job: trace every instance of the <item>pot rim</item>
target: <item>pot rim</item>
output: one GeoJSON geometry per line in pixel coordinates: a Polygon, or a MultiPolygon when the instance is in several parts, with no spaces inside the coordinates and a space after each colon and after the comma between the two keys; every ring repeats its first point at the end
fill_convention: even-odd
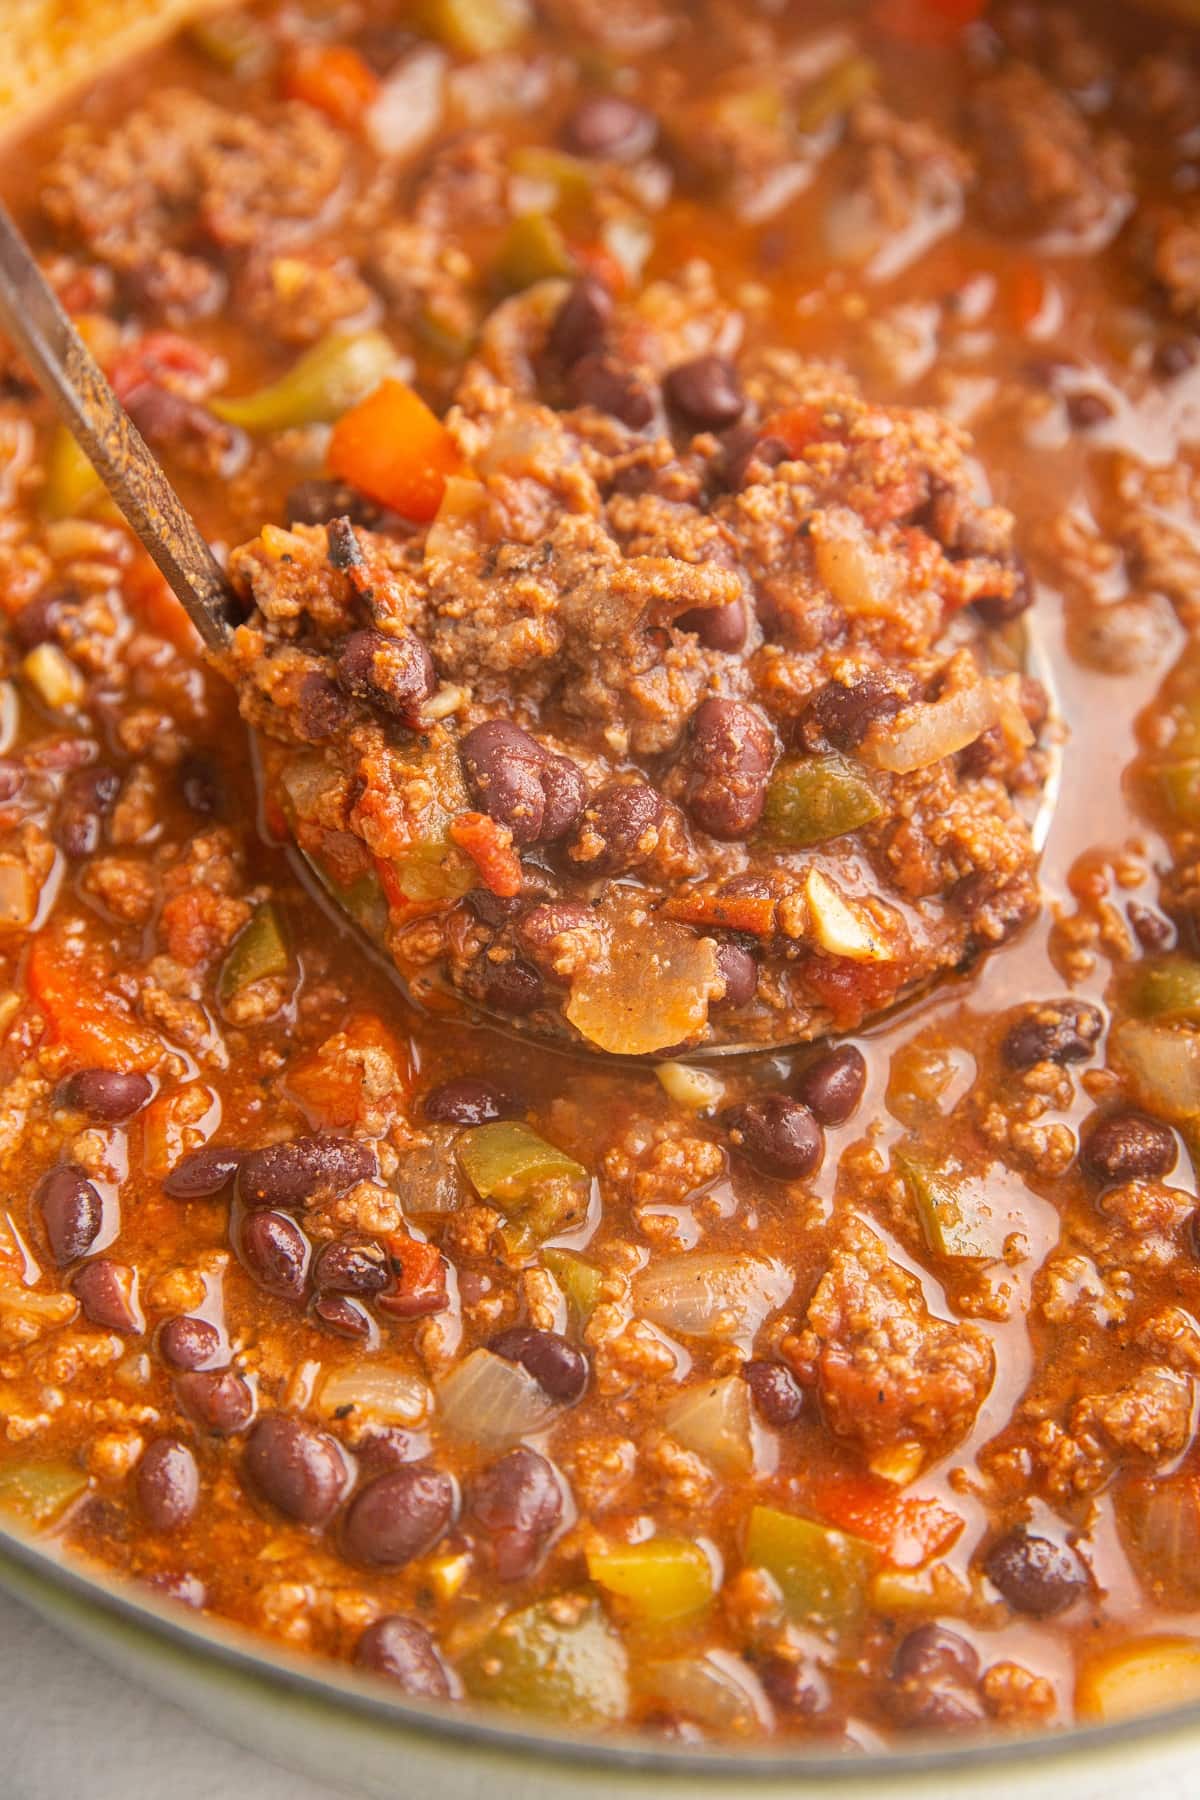
{"type": "Polygon", "coordinates": [[[781,1781],[882,1787],[896,1780],[1063,1762],[1077,1769],[1089,1753],[1200,1734],[1200,1702],[1115,1722],[1010,1737],[998,1735],[971,1743],[922,1740],[910,1749],[860,1754],[779,1752],[746,1743],[702,1750],[634,1737],[602,1737],[552,1726],[536,1732],[480,1707],[420,1705],[346,1665],[277,1651],[268,1654],[259,1637],[223,1621],[189,1616],[183,1607],[161,1602],[132,1584],[102,1580],[20,1533],[0,1528],[0,1585],[6,1585],[11,1564],[91,1611],[157,1640],[166,1648],[200,1657],[218,1671],[249,1678],[370,1725],[398,1727],[454,1749],[499,1753],[521,1761],[566,1764],[579,1771],[619,1774],[649,1773],[666,1780],[738,1779],[755,1785],[781,1781]]]}

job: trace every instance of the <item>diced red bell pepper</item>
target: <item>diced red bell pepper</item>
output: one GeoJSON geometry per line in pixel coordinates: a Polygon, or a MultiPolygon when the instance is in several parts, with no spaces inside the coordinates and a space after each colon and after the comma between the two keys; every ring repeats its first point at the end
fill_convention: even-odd
{"type": "Polygon", "coordinates": [[[104,971],[101,959],[84,941],[69,938],[52,928],[36,935],[29,948],[26,975],[30,995],[45,1017],[53,1040],[63,1044],[80,1066],[143,1072],[155,1066],[164,1051],[158,1035],[126,1013],[120,1000],[104,991],[104,971]]]}
{"type": "Polygon", "coordinates": [[[882,1479],[853,1472],[827,1474],[815,1482],[809,1497],[813,1507],[824,1521],[876,1545],[896,1568],[918,1568],[949,1548],[965,1527],[962,1517],[934,1497],[899,1493],[882,1479]]]}
{"type": "Polygon", "coordinates": [[[486,814],[467,812],[454,817],[448,828],[448,834],[453,842],[469,856],[478,869],[483,883],[492,893],[505,898],[515,898],[521,891],[523,875],[520,859],[512,847],[511,835],[486,814]]]}

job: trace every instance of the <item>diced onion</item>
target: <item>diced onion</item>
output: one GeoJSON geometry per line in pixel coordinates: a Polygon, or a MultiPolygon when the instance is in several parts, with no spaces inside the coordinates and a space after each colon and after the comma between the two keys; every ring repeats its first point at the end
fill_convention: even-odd
{"type": "Polygon", "coordinates": [[[750,1737],[770,1728],[772,1721],[771,1708],[756,1677],[740,1659],[728,1651],[713,1650],[702,1656],[682,1657],[648,1665],[642,1673],[640,1685],[672,1711],[717,1731],[750,1737]]]}
{"type": "Polygon", "coordinates": [[[905,773],[924,768],[967,747],[1000,720],[1000,698],[994,684],[982,680],[937,701],[914,706],[901,715],[907,722],[898,727],[888,724],[876,727],[866,738],[858,751],[860,758],[875,767],[895,773],[905,773]]]}
{"type": "Polygon", "coordinates": [[[608,951],[592,960],[575,975],[565,1012],[568,1019],[588,1041],[611,1054],[648,1055],[690,1039],[706,1024],[708,999],[718,980],[715,943],[690,929],[659,918],[618,917],[613,924],[608,951]]]}
{"type": "Polygon", "coordinates": [[[640,1314],[666,1331],[719,1340],[752,1337],[771,1313],[784,1303],[793,1285],[791,1275],[777,1262],[749,1256],[716,1252],[685,1254],[670,1258],[640,1272],[633,1283],[634,1301],[640,1314]]]}
{"type": "Polygon", "coordinates": [[[438,125],[443,103],[443,87],[447,58],[442,51],[429,45],[413,50],[386,79],[366,115],[366,131],[372,146],[380,156],[399,157],[412,153],[432,136],[438,125]]]}
{"type": "Polygon", "coordinates": [[[655,1073],[664,1090],[675,1103],[686,1110],[698,1113],[718,1107],[726,1087],[719,1077],[698,1066],[672,1061],[656,1064],[655,1073]]]}
{"type": "Polygon", "coordinates": [[[867,540],[865,529],[857,515],[845,508],[831,508],[814,521],[812,536],[814,562],[818,576],[844,611],[852,615],[874,615],[888,613],[894,608],[902,579],[901,565],[890,554],[876,550],[867,540]]]}
{"type": "Polygon", "coordinates": [[[331,1371],[321,1383],[318,1396],[318,1410],[330,1417],[350,1406],[358,1414],[385,1424],[412,1427],[419,1425],[427,1418],[431,1403],[428,1386],[419,1375],[395,1365],[372,1360],[344,1366],[331,1371]]]}
{"type": "Polygon", "coordinates": [[[1115,1029],[1111,1038],[1112,1057],[1128,1076],[1136,1100],[1168,1119],[1187,1120],[1200,1113],[1200,1032],[1128,1020],[1115,1029]]]}
{"type": "Polygon", "coordinates": [[[437,1395],[443,1421],[451,1431],[477,1444],[499,1447],[514,1443],[526,1435],[544,1429],[557,1409],[538,1382],[522,1366],[477,1347],[438,1384],[437,1395]]]}
{"type": "Polygon", "coordinates": [[[664,1416],[665,1427],[679,1443],[703,1458],[722,1474],[734,1475],[750,1473],[754,1466],[754,1427],[749,1388],[740,1376],[734,1375],[689,1388],[670,1404],[664,1416]]]}
{"type": "Polygon", "coordinates": [[[812,868],[806,873],[805,888],[812,934],[823,950],[830,954],[858,961],[881,962],[893,960],[894,952],[879,932],[866,908],[846,900],[819,870],[812,868]]]}
{"type": "Polygon", "coordinates": [[[24,864],[13,859],[0,859],[0,927],[24,928],[31,925],[36,915],[40,890],[30,869],[24,864]]]}
{"type": "Polygon", "coordinates": [[[467,1190],[457,1161],[448,1143],[436,1141],[415,1145],[402,1153],[393,1183],[406,1216],[413,1216],[454,1211],[464,1202],[467,1190]]]}
{"type": "Polygon", "coordinates": [[[1162,1636],[1131,1641],[1088,1662],[1081,1673],[1076,1692],[1077,1708],[1081,1718],[1108,1723],[1196,1702],[1200,1697],[1200,1639],[1162,1636]]]}
{"type": "Polygon", "coordinates": [[[1193,1608],[1200,1604],[1200,1483],[1188,1473],[1178,1473],[1159,1479],[1136,1483],[1118,1499],[1118,1514],[1131,1559],[1148,1590],[1170,1607],[1193,1608]]]}

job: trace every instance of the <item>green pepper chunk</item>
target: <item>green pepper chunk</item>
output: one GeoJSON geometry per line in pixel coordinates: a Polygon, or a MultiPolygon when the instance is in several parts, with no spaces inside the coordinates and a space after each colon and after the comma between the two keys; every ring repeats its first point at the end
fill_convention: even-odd
{"type": "Polygon", "coordinates": [[[682,1537],[664,1536],[633,1544],[597,1543],[587,1550],[588,1575],[595,1584],[621,1600],[636,1623],[650,1627],[663,1626],[694,1615],[709,1605],[714,1593],[713,1570],[706,1555],[694,1541],[682,1537]]]}
{"type": "Polygon", "coordinates": [[[879,1558],[876,1549],[864,1540],[806,1518],[761,1505],[751,1511],[746,1546],[746,1564],[765,1570],[775,1580],[790,1616],[798,1622],[826,1629],[847,1630],[858,1624],[865,1608],[867,1585],[879,1558]]]}
{"type": "Polygon", "coordinates": [[[1131,1010],[1143,1017],[1200,1019],[1200,963],[1190,959],[1176,957],[1149,960],[1133,967],[1127,986],[1127,1000],[1131,1010]]]}
{"type": "Polygon", "coordinates": [[[494,265],[494,274],[500,286],[512,292],[519,292],[545,279],[569,277],[575,273],[576,264],[560,228],[548,214],[530,213],[514,219],[506,232],[494,265]]]}
{"type": "Polygon", "coordinates": [[[1200,759],[1190,758],[1160,765],[1156,773],[1161,796],[1169,813],[1178,824],[1192,825],[1200,823],[1200,759]]]}
{"type": "Polygon", "coordinates": [[[986,1239],[980,1218],[971,1214],[962,1188],[944,1173],[910,1152],[896,1152],[894,1159],[903,1177],[908,1194],[916,1211],[928,1246],[935,1254],[959,1258],[986,1258],[994,1254],[986,1239]]]}
{"type": "Polygon", "coordinates": [[[477,57],[510,48],[524,33],[530,21],[530,15],[524,0],[420,0],[416,21],[419,29],[461,55],[477,57]]]}
{"type": "Polygon", "coordinates": [[[543,1261],[562,1290],[579,1323],[586,1323],[598,1302],[604,1278],[600,1270],[583,1258],[570,1251],[550,1248],[543,1252],[543,1261]]]}
{"type": "Polygon", "coordinates": [[[254,432],[280,431],[307,425],[333,422],[376,389],[396,362],[396,351],[389,338],[380,330],[357,333],[333,332],[303,354],[283,377],[248,395],[217,398],[209,402],[212,413],[227,423],[254,432]]]}
{"type": "Polygon", "coordinates": [[[626,1651],[595,1600],[583,1593],[560,1595],[507,1615],[459,1665],[465,1687],[472,1698],[577,1725],[617,1724],[624,1720],[630,1700],[626,1651]]]}
{"type": "Polygon", "coordinates": [[[800,847],[828,841],[880,818],[885,808],[860,768],[836,754],[784,758],[776,767],[767,790],[763,818],[765,835],[775,843],[800,847]]]}
{"type": "Polygon", "coordinates": [[[0,1470],[0,1511],[34,1529],[43,1530],[55,1523],[88,1486],[88,1479],[82,1471],[64,1462],[52,1461],[38,1464],[17,1463],[0,1470]]]}
{"type": "Polygon", "coordinates": [[[218,998],[227,1004],[253,983],[266,978],[286,975],[291,964],[279,914],[273,903],[267,902],[258,907],[234,940],[222,966],[218,980],[218,998]]]}
{"type": "Polygon", "coordinates": [[[44,513],[53,520],[72,518],[87,511],[92,503],[103,491],[103,483],[86,454],[66,427],[59,424],[54,430],[46,460],[46,479],[41,502],[44,513]]]}
{"type": "Polygon", "coordinates": [[[507,1221],[499,1234],[512,1255],[524,1255],[549,1239],[584,1223],[591,1184],[586,1168],[545,1141],[527,1125],[518,1121],[496,1121],[464,1131],[458,1143],[459,1163],[481,1199],[493,1201],[507,1221]]]}

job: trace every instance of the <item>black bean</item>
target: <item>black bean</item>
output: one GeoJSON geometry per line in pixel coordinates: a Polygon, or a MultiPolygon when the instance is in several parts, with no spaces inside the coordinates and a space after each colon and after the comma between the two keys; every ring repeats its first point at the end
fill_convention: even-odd
{"type": "Polygon", "coordinates": [[[423,1105],[424,1116],[431,1121],[466,1126],[473,1126],[512,1117],[515,1110],[512,1100],[496,1086],[479,1078],[466,1076],[441,1083],[426,1095],[423,1105]]]}
{"type": "Polygon", "coordinates": [[[617,419],[633,430],[643,430],[654,419],[655,407],[654,396],[644,380],[614,356],[600,351],[593,351],[581,357],[569,371],[568,385],[572,404],[579,406],[590,406],[617,419]]]}
{"type": "Polygon", "coordinates": [[[254,1414],[254,1400],[251,1390],[242,1377],[231,1369],[218,1372],[186,1372],[176,1376],[175,1389],[184,1410],[202,1427],[219,1436],[231,1435],[245,1428],[254,1414]]]}
{"type": "Polygon", "coordinates": [[[738,701],[714,698],[703,701],[690,719],[684,751],[687,779],[684,802],[694,822],[711,836],[725,840],[745,839],[761,817],[775,749],[772,731],[760,712],[738,701]]]}
{"type": "Polygon", "coordinates": [[[1175,380],[1187,372],[1196,364],[1200,350],[1195,340],[1190,338],[1172,337],[1163,340],[1156,345],[1152,361],[1153,372],[1162,380],[1175,380]]]}
{"type": "Polygon", "coordinates": [[[540,973],[529,963],[517,957],[495,962],[485,956],[477,966],[483,1005],[512,1016],[524,1016],[540,1006],[544,991],[540,973]]]}
{"type": "Polygon", "coordinates": [[[337,679],[344,690],[354,698],[374,707],[413,729],[419,725],[420,707],[436,688],[436,675],[427,649],[412,633],[386,634],[371,627],[351,633],[341,644],[335,660],[337,679]]]}
{"type": "Polygon", "coordinates": [[[727,653],[736,653],[743,648],[747,632],[747,616],[744,601],[734,600],[723,606],[694,608],[675,619],[676,629],[696,635],[703,647],[727,653]]]}
{"type": "Polygon", "coordinates": [[[1104,1027],[1103,1015],[1095,1005],[1069,998],[1033,1006],[1008,1029],[1001,1046],[1001,1054],[1009,1067],[1023,1072],[1045,1060],[1062,1065],[1088,1060],[1094,1053],[1104,1027]]]}
{"type": "Polygon", "coordinates": [[[294,1301],[302,1299],[306,1287],[310,1246],[304,1234],[292,1219],[283,1214],[258,1209],[247,1216],[241,1230],[240,1247],[243,1260],[259,1286],[278,1298],[294,1301]]]}
{"type": "Polygon", "coordinates": [[[451,1524],[456,1508],[456,1491],[450,1476],[431,1466],[408,1464],[375,1479],[359,1491],[348,1511],[343,1538],[349,1555],[364,1563],[400,1567],[433,1547],[451,1524]]]}
{"type": "Polygon", "coordinates": [[[207,1145],[184,1156],[162,1181],[163,1192],[172,1199],[187,1200],[216,1197],[222,1191],[237,1172],[243,1153],[227,1146],[207,1145]]]}
{"type": "Polygon", "coordinates": [[[718,472],[723,485],[731,492],[739,492],[747,486],[761,482],[779,465],[792,459],[792,452],[782,439],[762,432],[760,427],[741,425],[733,428],[723,440],[723,450],[718,472]]]}
{"type": "Polygon", "coordinates": [[[588,1364],[583,1354],[559,1333],[528,1327],[517,1326],[506,1329],[488,1341],[487,1348],[495,1354],[524,1367],[535,1379],[551,1399],[566,1405],[577,1401],[585,1390],[588,1378],[588,1364]]]}
{"type": "Polygon", "coordinates": [[[218,816],[224,809],[224,791],[219,772],[207,758],[196,754],[183,757],[177,772],[178,785],[185,803],[192,812],[204,817],[218,816]]]}
{"type": "Polygon", "coordinates": [[[402,1615],[388,1615],[371,1625],[358,1641],[354,1656],[355,1665],[393,1680],[409,1695],[422,1698],[445,1699],[456,1697],[460,1685],[443,1659],[434,1640],[426,1628],[415,1620],[402,1615]]]}
{"type": "Polygon", "coordinates": [[[530,1447],[522,1445],[511,1450],[477,1477],[469,1490],[468,1510],[484,1529],[498,1578],[504,1582],[526,1578],[538,1566],[548,1537],[557,1529],[563,1515],[562,1487],[549,1460],[530,1447]]]}
{"type": "Polygon", "coordinates": [[[1112,403],[1100,394],[1087,390],[1070,393],[1065,398],[1065,408],[1069,422],[1074,429],[1084,431],[1094,429],[1112,419],[1115,409],[1112,403]]]}
{"type": "Polygon", "coordinates": [[[545,802],[539,841],[545,843],[556,842],[565,836],[577,822],[587,802],[588,788],[583,773],[570,758],[556,754],[548,757],[541,772],[541,782],[545,802]]]}
{"type": "Polygon", "coordinates": [[[756,1662],[755,1670],[773,1706],[779,1710],[800,1717],[813,1717],[829,1709],[831,1696],[827,1680],[815,1662],[807,1657],[770,1654],[756,1662]]]}
{"type": "Polygon", "coordinates": [[[585,275],[574,283],[555,315],[547,339],[547,354],[563,369],[570,367],[583,356],[600,348],[614,312],[613,298],[609,291],[595,276],[585,275]]]}
{"type": "Polygon", "coordinates": [[[138,1466],[136,1484],[140,1507],[152,1531],[168,1532],[178,1530],[190,1521],[196,1510],[199,1498],[199,1474],[192,1451],[175,1437],[159,1437],[148,1445],[138,1466]]]}
{"type": "Polygon", "coordinates": [[[312,1301],[311,1310],[313,1318],[321,1325],[338,1336],[351,1341],[365,1341],[371,1337],[373,1328],[371,1317],[360,1303],[344,1294],[328,1293],[319,1295],[312,1301]]]}
{"type": "Polygon", "coordinates": [[[153,1092],[153,1085],[145,1075],[98,1068],[80,1070],[65,1079],[56,1090],[54,1100],[56,1105],[84,1112],[105,1122],[115,1123],[130,1118],[148,1102],[153,1092]]]}
{"type": "Polygon", "coordinates": [[[765,1423],[776,1428],[783,1428],[796,1422],[804,1414],[806,1403],[804,1391],[790,1370],[780,1363],[763,1359],[751,1361],[744,1365],[742,1373],[750,1389],[757,1411],[765,1423]]]}
{"type": "Polygon", "coordinates": [[[81,1169],[71,1164],[62,1164],[50,1170],[42,1179],[35,1192],[35,1203],[40,1212],[51,1253],[57,1267],[64,1268],[87,1254],[101,1231],[103,1219],[103,1205],[99,1192],[81,1169]]]}
{"type": "Polygon", "coordinates": [[[182,1314],[165,1321],[158,1335],[158,1347],[163,1360],[176,1370],[192,1371],[219,1368],[228,1361],[220,1330],[208,1320],[182,1314]]]}
{"type": "Polygon", "coordinates": [[[1159,954],[1174,948],[1178,940],[1178,934],[1172,922],[1154,909],[1139,902],[1130,902],[1126,910],[1130,924],[1142,948],[1153,954],[1159,954]]]}
{"type": "Polygon", "coordinates": [[[72,1278],[70,1285],[89,1321],[103,1329],[134,1335],[144,1331],[145,1321],[137,1299],[135,1272],[126,1266],[101,1257],[86,1264],[72,1278]]]}
{"type": "Polygon", "coordinates": [[[499,896],[484,888],[474,888],[466,895],[466,902],[476,917],[483,923],[498,931],[507,921],[516,916],[527,902],[522,896],[499,896]]]}
{"type": "Polygon", "coordinates": [[[967,1685],[974,1683],[979,1675],[979,1657],[973,1646],[957,1632],[927,1621],[908,1632],[896,1650],[892,1667],[893,1678],[897,1680],[946,1681],[967,1685]]]}
{"type": "Polygon", "coordinates": [[[892,680],[882,673],[868,672],[850,685],[832,681],[816,695],[808,710],[806,722],[812,722],[823,739],[835,749],[848,751],[856,749],[872,726],[895,716],[909,701],[911,694],[892,685],[892,680]]]}
{"type": "Polygon", "coordinates": [[[120,790],[121,780],[116,770],[101,764],[73,771],[64,783],[56,824],[56,835],[59,845],[70,858],[82,858],[92,855],[100,844],[103,820],[112,809],[120,790]]]}
{"type": "Polygon", "coordinates": [[[1087,1576],[1077,1557],[1069,1548],[1017,1528],[1008,1533],[991,1546],[983,1562],[987,1576],[1014,1610],[1039,1618],[1054,1616],[1068,1609],[1088,1588],[1087,1576]]]}
{"type": "Polygon", "coordinates": [[[244,1204],[251,1207],[270,1207],[286,1210],[306,1205],[314,1196],[340,1195],[360,1181],[370,1178],[377,1172],[377,1157],[370,1145],[339,1136],[314,1135],[301,1137],[243,1154],[238,1169],[238,1193],[244,1204]]]}
{"type": "Polygon", "coordinates": [[[718,970],[725,982],[725,991],[721,998],[710,1002],[710,1011],[733,1010],[745,1006],[754,996],[758,985],[759,971],[757,960],[751,952],[743,946],[732,942],[722,942],[717,945],[716,960],[718,970]]]}
{"type": "Polygon", "coordinates": [[[536,905],[521,919],[517,929],[517,936],[521,945],[547,973],[554,973],[564,934],[578,932],[595,932],[596,916],[592,908],[583,903],[558,898],[536,905]]]}
{"type": "Polygon", "coordinates": [[[318,1293],[373,1294],[380,1292],[390,1285],[392,1277],[383,1248],[378,1243],[341,1239],[324,1244],[318,1253],[313,1268],[313,1283],[318,1293]]]}
{"type": "Polygon", "coordinates": [[[492,818],[509,828],[516,844],[534,843],[540,838],[546,798],[541,778],[547,755],[540,744],[512,721],[496,718],[474,727],[461,741],[460,753],[467,782],[474,800],[492,818]]]}
{"type": "Polygon", "coordinates": [[[1008,592],[989,595],[981,594],[972,602],[972,609],[987,626],[997,628],[1020,616],[1032,606],[1035,596],[1033,582],[1026,565],[1018,559],[1011,564],[1014,578],[1008,592]]]}
{"type": "Polygon", "coordinates": [[[279,1413],[259,1418],[247,1440],[244,1459],[245,1472],[257,1492],[290,1519],[312,1526],[323,1525],[332,1517],[349,1483],[349,1469],[342,1450],[332,1437],[296,1419],[279,1413]]]}
{"type": "Polygon", "coordinates": [[[347,484],[327,479],[314,478],[302,482],[291,490],[285,503],[285,521],[290,524],[326,525],[335,518],[347,516],[354,524],[369,528],[379,523],[382,509],[347,484]]]}
{"type": "Polygon", "coordinates": [[[351,714],[351,705],[342,690],[326,676],[313,670],[302,679],[297,696],[297,724],[300,735],[307,741],[316,742],[335,736],[346,728],[351,714]]]}
{"type": "Polygon", "coordinates": [[[565,148],[577,155],[623,162],[634,161],[647,154],[654,144],[657,134],[657,121],[646,109],[619,95],[598,93],[586,97],[577,104],[564,123],[562,137],[565,148]]]}
{"type": "Polygon", "coordinates": [[[784,1094],[774,1093],[735,1106],[724,1114],[722,1121],[732,1144],[759,1173],[779,1179],[801,1179],[813,1173],[820,1165],[824,1152],[824,1140],[821,1128],[808,1106],[784,1094]]]}
{"type": "Polygon", "coordinates": [[[8,629],[21,650],[28,651],[56,638],[56,628],[62,616],[66,600],[62,594],[44,593],[24,605],[8,622],[8,629]]]}
{"type": "Polygon", "coordinates": [[[849,1119],[860,1104],[867,1080],[867,1064],[861,1052],[854,1044],[842,1044],[820,1056],[801,1071],[794,1088],[795,1096],[808,1107],[823,1127],[839,1126],[849,1119]]]}
{"type": "Polygon", "coordinates": [[[689,425],[698,430],[719,432],[736,424],[745,409],[746,400],[734,365],[726,358],[713,354],[706,354],[672,368],[664,378],[663,389],[668,406],[689,425]]]}
{"type": "Polygon", "coordinates": [[[593,794],[567,847],[568,856],[584,876],[612,876],[628,872],[644,864],[656,851],[665,809],[661,795],[645,782],[633,781],[610,785],[593,794]]]}
{"type": "Polygon", "coordinates": [[[1085,1173],[1102,1184],[1114,1184],[1137,1180],[1149,1181],[1165,1177],[1175,1165],[1178,1153],[1175,1135],[1167,1126],[1143,1113],[1132,1110],[1119,1110],[1102,1115],[1081,1133],[1079,1161],[1085,1173]]]}

